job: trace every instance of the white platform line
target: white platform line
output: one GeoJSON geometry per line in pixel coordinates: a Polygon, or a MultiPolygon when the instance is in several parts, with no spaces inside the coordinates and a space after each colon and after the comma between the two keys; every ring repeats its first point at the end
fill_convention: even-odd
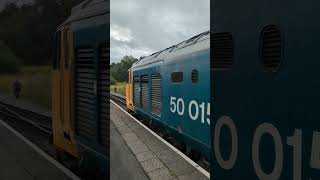
{"type": "Polygon", "coordinates": [[[54,159],[47,154],[34,144],[26,138],[25,137],[10,126],[7,123],[0,119],[0,124],[7,128],[10,131],[20,139],[28,145],[35,151],[43,157],[48,161],[58,168],[60,170],[66,174],[69,177],[75,180],[80,180],[80,178],[78,177],[68,169],[59,163],[54,159]]]}
{"type": "Polygon", "coordinates": [[[210,179],[210,173],[204,169],[188,157],[172,145],[166,141],[157,134],[151,130],[146,126],[130,114],[126,111],[120,107],[120,106],[110,99],[110,103],[111,102],[114,104],[124,112],[138,123],[144,128],[150,132],[153,135],[168,146],[174,151],[178,154],[190,164],[198,170],[203,174],[210,179]]]}

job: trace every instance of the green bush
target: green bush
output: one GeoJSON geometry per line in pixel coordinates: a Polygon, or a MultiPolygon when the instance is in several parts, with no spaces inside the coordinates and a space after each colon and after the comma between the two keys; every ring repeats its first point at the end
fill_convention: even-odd
{"type": "Polygon", "coordinates": [[[51,109],[51,95],[52,91],[51,80],[50,66],[23,66],[23,64],[20,68],[18,73],[14,74],[0,74],[0,92],[5,94],[12,95],[12,90],[14,81],[18,78],[22,82],[21,97],[22,100],[32,102],[51,109]]]}

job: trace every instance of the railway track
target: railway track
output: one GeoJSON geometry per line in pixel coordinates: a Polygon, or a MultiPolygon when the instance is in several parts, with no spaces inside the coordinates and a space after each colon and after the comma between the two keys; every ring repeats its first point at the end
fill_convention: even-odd
{"type": "Polygon", "coordinates": [[[121,104],[122,106],[121,107],[125,106],[126,104],[126,97],[119,94],[114,93],[110,92],[110,96],[112,100],[121,104]]]}
{"type": "MultiPolygon", "coordinates": [[[[5,121],[11,126],[32,142],[52,157],[56,159],[57,158],[56,151],[52,143],[52,121],[51,117],[47,116],[41,115],[37,113],[7,104],[0,102],[0,118],[5,121]]],[[[124,109],[126,109],[126,101],[125,97],[114,93],[110,93],[110,98],[124,109]]],[[[172,138],[166,136],[157,128],[150,126],[150,123],[147,123],[147,121],[141,121],[161,137],[168,142],[174,146],[179,149],[175,143],[172,143],[172,138]]],[[[201,167],[208,171],[209,169],[209,164],[205,161],[197,162],[201,167]]],[[[187,153],[183,153],[190,157],[187,153]]],[[[68,168],[73,171],[69,166],[68,168]]]]}
{"type": "Polygon", "coordinates": [[[52,122],[51,117],[42,115],[28,110],[22,109],[18,107],[1,102],[0,103],[0,118],[26,138],[37,146],[51,157],[56,158],[56,152],[54,147],[52,143],[52,125],[51,127],[52,122]]]}
{"type": "MultiPolygon", "coordinates": [[[[56,160],[59,161],[57,154],[56,148],[54,146],[52,142],[52,121],[51,116],[47,116],[43,115],[24,109],[15,106],[0,102],[0,118],[21,134],[30,141],[50,156],[56,160]]],[[[80,177],[81,175],[79,171],[67,161],[63,161],[62,164],[67,168],[80,177]]]]}
{"type": "MultiPolygon", "coordinates": [[[[181,144],[174,141],[172,137],[168,136],[164,133],[158,128],[153,126],[147,121],[140,120],[143,123],[151,129],[161,137],[172,145],[181,150],[181,144]]],[[[193,160],[200,166],[207,171],[209,171],[210,167],[210,163],[206,160],[202,158],[199,159],[201,160],[195,160],[195,157],[193,157],[193,154],[191,154],[189,149],[185,149],[187,150],[185,151],[182,150],[182,154],[183,153],[193,160]]],[[[110,91],[110,98],[115,102],[121,107],[126,110],[126,97],[118,94],[112,93],[110,91]]],[[[135,117],[138,119],[139,120],[139,117],[135,117]]]]}
{"type": "Polygon", "coordinates": [[[47,116],[41,115],[37,113],[23,109],[7,104],[0,102],[0,117],[4,118],[5,119],[15,120],[19,120],[29,124],[50,135],[52,135],[52,121],[50,116],[47,116]]]}

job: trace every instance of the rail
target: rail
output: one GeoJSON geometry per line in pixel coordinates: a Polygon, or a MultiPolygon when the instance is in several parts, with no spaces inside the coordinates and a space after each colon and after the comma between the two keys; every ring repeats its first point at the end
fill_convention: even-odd
{"type": "Polygon", "coordinates": [[[123,105],[126,105],[126,97],[122,95],[110,92],[110,96],[112,100],[119,102],[123,105]]]}
{"type": "Polygon", "coordinates": [[[0,117],[8,119],[7,118],[13,119],[11,118],[13,118],[16,120],[21,120],[33,126],[46,133],[51,135],[52,133],[52,122],[51,117],[46,116],[38,114],[34,112],[17,107],[1,102],[0,103],[0,117]]]}

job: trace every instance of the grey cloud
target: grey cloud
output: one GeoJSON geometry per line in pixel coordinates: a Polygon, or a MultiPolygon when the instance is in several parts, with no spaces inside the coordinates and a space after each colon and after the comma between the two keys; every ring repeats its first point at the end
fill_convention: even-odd
{"type": "Polygon", "coordinates": [[[174,44],[178,43],[199,33],[209,30],[210,24],[210,0],[161,0],[111,0],[111,27],[119,27],[125,29],[131,36],[128,41],[120,41],[111,36],[111,62],[118,62],[122,57],[128,53],[136,54],[138,59],[141,55],[148,55],[153,52],[161,50],[174,44]]]}

